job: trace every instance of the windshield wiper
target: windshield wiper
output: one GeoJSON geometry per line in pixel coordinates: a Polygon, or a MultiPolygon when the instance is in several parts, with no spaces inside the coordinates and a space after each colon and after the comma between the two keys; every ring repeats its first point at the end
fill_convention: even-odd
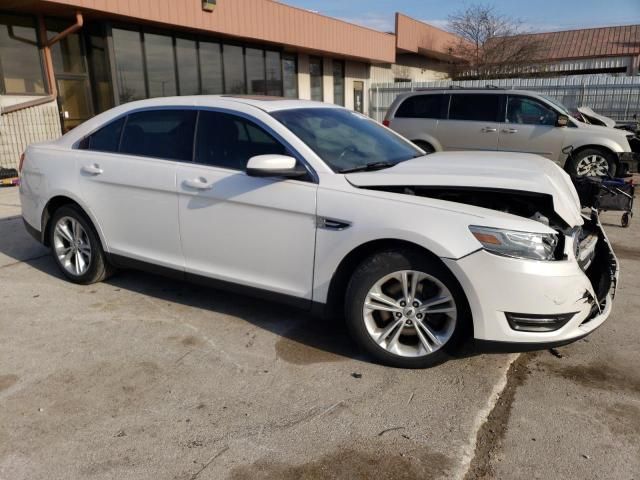
{"type": "Polygon", "coordinates": [[[392,167],[398,163],[394,162],[378,161],[376,162],[372,162],[356,167],[343,169],[338,171],[338,173],[350,173],[364,171],[370,171],[379,170],[392,167]]]}

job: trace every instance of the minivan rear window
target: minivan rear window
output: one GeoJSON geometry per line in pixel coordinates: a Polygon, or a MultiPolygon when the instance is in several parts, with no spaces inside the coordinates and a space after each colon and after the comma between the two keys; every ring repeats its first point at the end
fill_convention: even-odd
{"type": "Polygon", "coordinates": [[[493,94],[452,94],[451,97],[449,111],[449,120],[487,121],[494,122],[498,121],[499,109],[501,96],[493,94]]]}
{"type": "Polygon", "coordinates": [[[400,106],[397,110],[395,116],[397,118],[426,118],[437,119],[441,118],[442,102],[444,95],[440,94],[427,94],[425,95],[417,95],[408,97],[400,106]]]}

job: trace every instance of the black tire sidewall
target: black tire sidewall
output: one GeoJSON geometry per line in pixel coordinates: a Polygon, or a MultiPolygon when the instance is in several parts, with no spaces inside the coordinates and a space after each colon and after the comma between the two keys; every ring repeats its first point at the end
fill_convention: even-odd
{"type": "Polygon", "coordinates": [[[414,144],[423,150],[428,154],[435,153],[435,148],[429,143],[424,141],[418,140],[413,142],[414,144]]]}
{"type": "Polygon", "coordinates": [[[56,210],[51,219],[51,227],[49,230],[49,243],[54,260],[65,277],[74,283],[83,284],[89,284],[94,283],[103,279],[105,275],[105,262],[104,253],[99,239],[91,222],[83,211],[79,208],[73,205],[65,205],[56,210]],[[54,231],[59,220],[64,217],[71,217],[80,223],[85,231],[89,240],[91,249],[91,257],[89,269],[82,275],[73,275],[66,270],[57,257],[54,244],[54,231]]]}
{"type": "Polygon", "coordinates": [[[615,176],[617,168],[617,164],[612,153],[603,150],[592,148],[590,148],[579,151],[578,153],[572,154],[572,156],[568,166],[568,172],[573,176],[578,176],[577,171],[577,166],[580,161],[586,157],[590,155],[598,155],[603,157],[607,160],[608,166],[608,172],[611,177],[615,176]]]}
{"type": "Polygon", "coordinates": [[[348,330],[355,341],[370,355],[378,362],[385,365],[402,368],[424,368],[437,365],[449,359],[451,353],[470,330],[471,323],[468,303],[460,285],[448,269],[440,263],[419,252],[408,251],[404,252],[395,250],[377,253],[363,261],[355,271],[348,285],[345,300],[345,313],[348,330]],[[427,273],[441,281],[450,291],[454,298],[458,315],[454,331],[448,342],[434,353],[419,358],[404,357],[390,353],[376,344],[367,331],[362,313],[365,298],[369,291],[376,281],[389,274],[400,270],[415,270],[427,273]]]}

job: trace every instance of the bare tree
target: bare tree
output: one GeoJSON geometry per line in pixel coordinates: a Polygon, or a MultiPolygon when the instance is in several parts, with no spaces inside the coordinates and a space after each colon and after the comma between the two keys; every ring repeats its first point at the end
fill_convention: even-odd
{"type": "Polygon", "coordinates": [[[542,47],[541,41],[524,31],[520,20],[508,17],[498,13],[493,6],[481,4],[474,4],[448,17],[449,29],[459,37],[458,41],[450,47],[451,54],[463,61],[452,65],[452,75],[455,79],[460,77],[486,79],[504,77],[528,70],[539,57],[542,47]]]}

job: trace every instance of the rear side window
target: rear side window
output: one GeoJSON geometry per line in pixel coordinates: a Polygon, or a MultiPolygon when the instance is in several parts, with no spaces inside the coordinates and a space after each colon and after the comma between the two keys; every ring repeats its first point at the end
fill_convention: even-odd
{"type": "Polygon", "coordinates": [[[242,117],[226,113],[210,111],[201,111],[198,123],[195,160],[197,163],[244,171],[247,163],[250,158],[258,155],[273,154],[288,155],[286,148],[270,134],[254,123],[242,117]]]}
{"type": "Polygon", "coordinates": [[[500,95],[490,94],[452,94],[449,109],[449,120],[489,121],[493,122],[498,121],[500,99],[500,95]]]}
{"type": "Polygon", "coordinates": [[[125,121],[125,116],[101,128],[82,141],[80,148],[84,149],[107,152],[117,152],[118,150],[123,125],[125,121]]]}
{"type": "Polygon", "coordinates": [[[408,97],[400,106],[396,112],[395,117],[398,118],[426,118],[437,119],[441,118],[441,110],[443,94],[431,95],[420,95],[408,97]]]}
{"type": "Polygon", "coordinates": [[[130,114],[125,125],[120,148],[120,153],[182,161],[192,161],[193,141],[197,112],[193,110],[153,110],[130,114]]]}

